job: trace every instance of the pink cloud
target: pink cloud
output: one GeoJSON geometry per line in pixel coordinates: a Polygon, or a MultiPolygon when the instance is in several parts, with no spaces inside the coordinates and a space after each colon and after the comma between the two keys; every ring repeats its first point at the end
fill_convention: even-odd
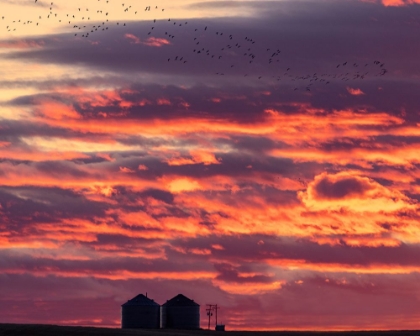
{"type": "Polygon", "coordinates": [[[38,41],[21,39],[18,39],[14,40],[6,40],[0,41],[0,48],[15,49],[24,49],[41,48],[45,46],[45,42],[41,40],[38,41]]]}
{"type": "Polygon", "coordinates": [[[141,44],[153,47],[162,47],[162,46],[171,44],[170,41],[164,38],[160,38],[150,37],[143,41],[139,38],[133,34],[128,33],[124,35],[125,38],[131,41],[130,43],[135,44],[141,44]]]}
{"type": "Polygon", "coordinates": [[[121,172],[126,173],[134,173],[135,171],[127,167],[121,167],[120,165],[119,169],[121,172]]]}
{"type": "Polygon", "coordinates": [[[357,88],[356,89],[349,87],[346,88],[348,92],[352,95],[363,95],[365,94],[361,89],[357,88]]]}

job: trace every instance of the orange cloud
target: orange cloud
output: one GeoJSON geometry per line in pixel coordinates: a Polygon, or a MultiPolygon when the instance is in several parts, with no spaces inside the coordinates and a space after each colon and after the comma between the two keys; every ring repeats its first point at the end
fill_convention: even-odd
{"type": "Polygon", "coordinates": [[[322,272],[341,273],[371,274],[407,274],[420,271],[420,266],[408,266],[395,264],[391,265],[387,264],[355,265],[344,265],[337,263],[328,264],[326,263],[309,263],[304,260],[266,259],[267,264],[290,270],[309,270],[322,272]]]}
{"type": "Polygon", "coordinates": [[[81,117],[77,111],[71,106],[64,104],[52,101],[41,101],[42,107],[37,109],[36,116],[44,118],[54,120],[76,119],[80,119],[81,117]]]}
{"type": "Polygon", "coordinates": [[[176,193],[180,192],[191,191],[199,189],[203,189],[204,188],[200,185],[199,181],[189,178],[176,178],[167,182],[168,188],[171,192],[175,192],[176,193]]]}
{"type": "Polygon", "coordinates": [[[415,4],[419,4],[420,2],[420,0],[382,0],[382,4],[385,6],[405,6],[415,4]]]}
{"type": "Polygon", "coordinates": [[[212,280],[212,283],[217,287],[226,292],[230,294],[251,295],[255,295],[259,294],[272,292],[280,290],[282,286],[287,282],[285,281],[274,281],[271,283],[244,283],[226,282],[218,280],[212,280]]]}

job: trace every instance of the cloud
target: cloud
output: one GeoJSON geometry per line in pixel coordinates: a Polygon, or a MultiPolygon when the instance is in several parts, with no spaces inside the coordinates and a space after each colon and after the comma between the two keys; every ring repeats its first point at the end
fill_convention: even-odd
{"type": "Polygon", "coordinates": [[[125,33],[124,37],[129,40],[133,42],[130,42],[136,44],[141,44],[149,46],[158,47],[162,47],[160,46],[171,44],[171,42],[166,39],[162,38],[160,38],[150,37],[143,42],[139,38],[132,34],[128,34],[130,33],[126,34],[125,33]]]}
{"type": "Polygon", "coordinates": [[[359,95],[363,95],[365,94],[362,90],[358,89],[354,89],[349,87],[347,87],[347,91],[352,95],[358,96],[359,95]]]}
{"type": "Polygon", "coordinates": [[[320,210],[324,209],[337,210],[343,207],[351,209],[355,211],[370,211],[374,212],[379,211],[391,212],[406,209],[414,209],[416,206],[414,201],[398,191],[387,188],[368,178],[347,172],[342,172],[337,174],[331,175],[327,173],[323,173],[315,177],[314,181],[310,183],[306,192],[301,192],[300,196],[305,205],[311,208],[320,210]]]}
{"type": "Polygon", "coordinates": [[[420,3],[420,1],[416,0],[382,0],[382,4],[385,6],[407,6],[420,3]]]}
{"type": "Polygon", "coordinates": [[[192,164],[203,163],[204,165],[219,164],[220,164],[220,162],[215,156],[213,153],[200,150],[194,150],[190,151],[191,158],[186,158],[176,157],[168,159],[167,161],[169,165],[183,165],[192,164]]]}
{"type": "Polygon", "coordinates": [[[314,187],[314,189],[317,198],[334,199],[342,199],[356,197],[361,197],[365,196],[368,192],[375,188],[372,182],[365,178],[340,176],[327,176],[325,173],[325,178],[320,180],[314,187]]]}
{"type": "Polygon", "coordinates": [[[42,40],[18,39],[14,40],[6,40],[0,41],[0,48],[7,49],[28,49],[41,48],[46,45],[45,44],[42,40]]]}
{"type": "Polygon", "coordinates": [[[124,173],[133,173],[136,171],[129,169],[131,168],[124,167],[120,167],[120,171],[124,173]]]}
{"type": "Polygon", "coordinates": [[[157,20],[153,22],[134,20],[123,26],[110,18],[108,32],[91,32],[89,39],[67,32],[40,38],[8,38],[1,58],[6,72],[0,83],[4,96],[0,135],[0,289],[1,294],[0,315],[8,322],[25,322],[119,326],[120,305],[143,290],[160,303],[181,292],[202,304],[202,326],[206,322],[205,303],[216,302],[222,306],[221,314],[229,329],[321,329],[414,328],[418,322],[418,274],[420,270],[419,159],[420,141],[418,105],[418,36],[413,18],[420,10],[418,6],[384,6],[380,2],[330,1],[226,2],[195,3],[188,13],[210,7],[239,8],[244,15],[214,18],[157,20]]]}

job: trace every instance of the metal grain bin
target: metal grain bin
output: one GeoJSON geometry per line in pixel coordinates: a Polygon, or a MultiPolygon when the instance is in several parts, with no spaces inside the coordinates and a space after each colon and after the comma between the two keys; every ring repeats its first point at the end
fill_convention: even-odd
{"type": "Polygon", "coordinates": [[[183,329],[200,329],[200,306],[192,300],[188,298],[181,294],[179,294],[173,298],[162,305],[162,328],[183,329]]]}
{"type": "Polygon", "coordinates": [[[152,329],[156,329],[160,328],[160,305],[148,298],[142,294],[141,294],[128,301],[122,305],[121,318],[121,327],[124,329],[133,329],[137,328],[152,329]]]}

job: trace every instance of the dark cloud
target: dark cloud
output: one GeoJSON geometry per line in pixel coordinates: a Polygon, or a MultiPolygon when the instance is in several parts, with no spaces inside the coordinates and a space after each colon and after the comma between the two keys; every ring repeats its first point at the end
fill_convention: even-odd
{"type": "MultiPolygon", "coordinates": [[[[395,247],[379,246],[375,247],[361,246],[353,246],[347,245],[342,239],[340,244],[335,245],[321,244],[305,239],[297,239],[290,237],[275,238],[270,236],[262,235],[241,235],[234,237],[219,237],[215,236],[211,237],[203,237],[187,240],[174,240],[172,244],[186,248],[206,248],[211,249],[213,256],[219,260],[223,260],[233,262],[255,262],[262,261],[267,259],[304,261],[310,264],[336,264],[353,266],[386,265],[390,267],[400,265],[407,265],[416,266],[420,265],[419,260],[420,246],[417,244],[403,244],[395,247]],[[215,248],[216,245],[221,245],[223,249],[215,248]]],[[[353,237],[356,238],[363,238],[363,235],[353,237]]],[[[334,238],[340,239],[340,235],[334,238]]],[[[365,238],[373,238],[366,235],[365,238]]]]}
{"type": "Polygon", "coordinates": [[[229,264],[223,263],[213,265],[219,274],[216,279],[228,282],[241,283],[241,284],[246,283],[270,283],[274,281],[274,277],[263,275],[240,276],[238,269],[229,264]]]}
{"type": "Polygon", "coordinates": [[[0,201],[3,217],[3,221],[7,222],[6,229],[14,231],[19,236],[22,232],[23,227],[28,226],[32,226],[37,232],[37,225],[44,223],[58,223],[65,219],[86,218],[93,218],[96,216],[105,216],[106,205],[101,203],[88,200],[83,196],[71,190],[54,187],[49,188],[45,187],[23,187],[0,187],[0,201]]]}
{"type": "Polygon", "coordinates": [[[2,120],[2,131],[0,135],[0,141],[8,141],[21,147],[22,147],[24,143],[20,138],[33,137],[46,137],[74,139],[90,139],[95,138],[99,141],[107,136],[104,134],[100,134],[96,133],[75,131],[65,127],[57,127],[48,125],[42,122],[38,122],[21,120],[2,120]]]}
{"type": "MultiPolygon", "coordinates": [[[[3,258],[0,262],[0,267],[6,272],[11,272],[21,270],[28,272],[40,272],[48,274],[52,268],[56,272],[69,273],[90,274],[93,276],[106,277],[113,273],[117,275],[123,271],[144,273],[155,272],[162,273],[162,277],[166,277],[166,273],[174,272],[178,273],[189,272],[213,271],[213,267],[209,264],[193,258],[187,260],[173,256],[169,261],[161,258],[131,257],[121,257],[121,256],[97,258],[93,260],[75,260],[62,258],[61,260],[45,257],[33,257],[29,255],[17,255],[10,250],[2,251],[3,258]]],[[[138,240],[136,248],[138,249],[144,246],[147,252],[153,252],[144,241],[138,240]]]]}
{"type": "Polygon", "coordinates": [[[77,165],[73,164],[63,161],[46,161],[42,162],[37,162],[33,164],[37,171],[44,174],[51,176],[55,176],[61,178],[65,176],[69,177],[78,178],[82,178],[93,177],[90,173],[78,168],[77,165]]]}
{"type": "Polygon", "coordinates": [[[115,189],[115,198],[121,202],[125,202],[134,203],[140,199],[145,199],[149,197],[163,202],[169,204],[174,204],[174,195],[168,191],[157,189],[150,188],[139,192],[129,190],[129,188],[122,186],[117,186],[115,189]]]}
{"type": "Polygon", "coordinates": [[[349,177],[343,178],[336,180],[330,180],[328,175],[316,182],[314,187],[317,197],[321,198],[330,199],[342,199],[352,197],[363,197],[365,193],[374,187],[365,179],[361,179],[354,177],[349,177]]]}

